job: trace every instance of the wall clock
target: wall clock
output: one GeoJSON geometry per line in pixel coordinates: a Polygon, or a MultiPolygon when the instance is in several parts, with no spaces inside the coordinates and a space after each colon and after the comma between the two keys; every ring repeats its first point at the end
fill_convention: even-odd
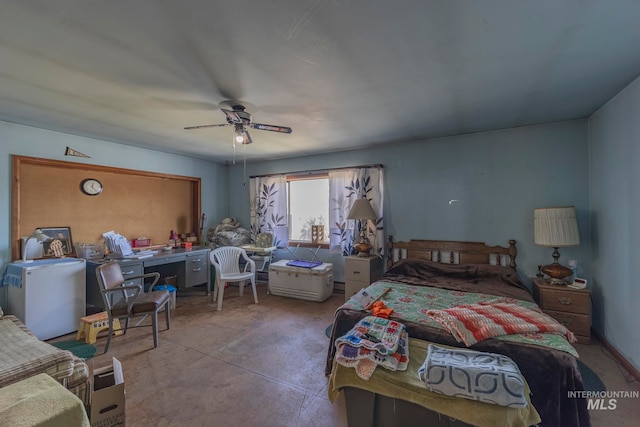
{"type": "Polygon", "coordinates": [[[102,183],[98,180],[93,178],[84,179],[81,183],[81,189],[84,193],[88,195],[95,196],[99,194],[103,191],[103,187],[102,183]]]}

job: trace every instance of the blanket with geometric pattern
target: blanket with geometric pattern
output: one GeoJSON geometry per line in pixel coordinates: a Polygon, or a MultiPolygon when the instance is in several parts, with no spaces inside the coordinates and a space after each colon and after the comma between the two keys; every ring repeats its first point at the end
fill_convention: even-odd
{"type": "Polygon", "coordinates": [[[419,377],[431,391],[450,396],[465,398],[508,407],[523,408],[527,406],[524,381],[516,363],[508,357],[500,354],[453,348],[447,348],[430,344],[426,359],[418,371],[419,377]]]}
{"type": "Polygon", "coordinates": [[[487,302],[475,304],[463,305],[441,310],[428,310],[427,314],[452,334],[458,342],[463,342],[467,347],[488,338],[504,335],[528,333],[556,333],[565,336],[570,343],[576,342],[575,335],[563,325],[541,311],[534,310],[512,303],[487,302]]]}

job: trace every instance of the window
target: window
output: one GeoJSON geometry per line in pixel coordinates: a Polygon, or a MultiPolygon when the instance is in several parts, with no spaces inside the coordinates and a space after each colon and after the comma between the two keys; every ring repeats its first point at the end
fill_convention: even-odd
{"type": "Polygon", "coordinates": [[[320,175],[291,176],[287,177],[287,191],[288,199],[287,204],[289,240],[295,242],[312,243],[312,225],[324,225],[324,230],[323,243],[328,244],[329,190],[329,179],[327,174],[318,174],[320,175]]]}

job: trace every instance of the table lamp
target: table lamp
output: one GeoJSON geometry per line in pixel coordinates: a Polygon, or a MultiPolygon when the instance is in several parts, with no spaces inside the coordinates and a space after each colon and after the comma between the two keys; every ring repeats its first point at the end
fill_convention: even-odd
{"type": "Polygon", "coordinates": [[[21,262],[31,262],[33,259],[27,259],[29,254],[39,253],[41,258],[43,252],[42,247],[43,242],[50,238],[39,229],[35,229],[31,235],[25,239],[23,247],[22,256],[21,262]]]}
{"type": "Polygon", "coordinates": [[[364,198],[356,200],[349,213],[347,219],[356,219],[365,223],[361,225],[360,236],[354,247],[358,252],[358,256],[365,257],[369,256],[372,246],[366,235],[367,226],[367,222],[369,219],[374,220],[378,218],[372,207],[368,199],[364,198]]]}
{"type": "Polygon", "coordinates": [[[562,247],[575,246],[580,244],[580,239],[574,206],[561,207],[539,208],[534,210],[535,219],[534,224],[535,244],[541,246],[553,247],[553,263],[541,267],[541,271],[549,276],[551,284],[561,285],[565,283],[563,279],[569,276],[574,272],[569,268],[562,265],[558,262],[560,255],[558,248],[562,247]]]}

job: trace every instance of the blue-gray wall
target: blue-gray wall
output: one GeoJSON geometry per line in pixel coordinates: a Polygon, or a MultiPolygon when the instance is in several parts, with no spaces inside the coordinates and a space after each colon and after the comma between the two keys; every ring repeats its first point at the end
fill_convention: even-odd
{"type": "MultiPolygon", "coordinates": [[[[582,245],[561,250],[561,261],[578,260],[582,275],[588,276],[590,239],[588,197],[588,162],[587,121],[581,120],[457,136],[312,156],[247,164],[247,176],[377,163],[383,164],[385,172],[385,225],[387,233],[397,240],[407,240],[412,238],[481,241],[494,245],[506,245],[509,239],[517,239],[519,249],[518,264],[520,274],[526,278],[535,275],[538,264],[551,263],[552,249],[534,246],[533,240],[533,212],[535,207],[576,205],[582,245]],[[449,204],[452,199],[460,200],[449,204]]],[[[230,168],[229,212],[245,225],[249,226],[249,203],[248,178],[243,176],[243,165],[230,168]]],[[[336,263],[336,279],[340,280],[342,258],[325,253],[325,258],[336,263]]]]}
{"type": "MultiPolygon", "coordinates": [[[[640,288],[635,282],[633,266],[640,264],[634,248],[640,223],[633,213],[640,211],[640,196],[635,188],[639,172],[636,163],[640,153],[640,83],[636,80],[590,119],[458,136],[320,155],[248,164],[246,177],[241,164],[227,168],[221,164],[7,123],[0,122],[0,259],[3,264],[10,261],[11,187],[10,155],[15,154],[201,177],[203,186],[202,204],[211,226],[226,216],[237,216],[245,226],[249,225],[248,175],[255,175],[378,163],[385,165],[385,227],[398,241],[413,238],[480,241],[502,245],[512,238],[518,240],[520,273],[524,278],[534,275],[538,264],[550,262],[551,250],[533,245],[533,208],[562,205],[576,205],[582,245],[563,249],[561,260],[578,259],[580,275],[589,279],[594,295],[594,327],[636,367],[640,369],[640,341],[636,339],[640,316],[637,306],[640,288]],[[90,155],[91,160],[63,156],[66,145],[90,155]]],[[[340,256],[323,252],[323,258],[336,264],[339,280],[342,269],[340,256]]]]}
{"type": "Polygon", "coordinates": [[[640,369],[640,283],[634,266],[640,266],[640,251],[636,251],[640,237],[640,165],[640,77],[618,94],[590,118],[590,175],[591,227],[593,238],[591,259],[592,271],[591,287],[593,291],[594,313],[593,327],[605,337],[636,369],[640,369]]]}
{"type": "MultiPolygon", "coordinates": [[[[0,121],[0,269],[11,260],[11,154],[100,165],[197,177],[202,179],[202,209],[212,226],[227,215],[227,171],[224,165],[193,158],[137,148],[125,145],[49,131],[0,121]],[[67,146],[90,156],[91,158],[68,157],[64,155],[67,146]]],[[[66,222],[73,228],[73,218],[66,222]]],[[[0,305],[2,301],[4,292],[0,292],[0,305]]],[[[118,224],[112,225],[116,231],[118,224]]]]}

